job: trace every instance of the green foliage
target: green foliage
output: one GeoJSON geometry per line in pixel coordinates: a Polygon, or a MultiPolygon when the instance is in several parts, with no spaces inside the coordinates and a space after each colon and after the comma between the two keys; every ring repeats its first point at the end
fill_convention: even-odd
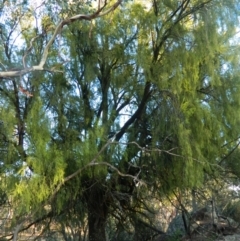
{"type": "MultiPolygon", "coordinates": [[[[234,42],[234,35],[237,29],[239,16],[237,2],[233,1],[224,2],[215,0],[204,3],[200,1],[156,1],[151,6],[133,2],[125,3],[110,14],[90,21],[70,21],[59,33],[49,50],[44,72],[31,72],[18,77],[1,79],[0,88],[0,118],[4,124],[0,126],[1,178],[5,175],[6,181],[1,187],[12,199],[18,214],[37,212],[39,216],[47,219],[43,206],[48,203],[52,209],[48,214],[53,216],[60,214],[69,218],[73,212],[74,219],[93,216],[89,211],[96,207],[96,217],[101,216],[104,223],[111,214],[109,210],[119,211],[119,222],[132,212],[143,211],[145,206],[142,202],[150,193],[162,196],[178,191],[200,187],[210,175],[219,175],[220,166],[230,170],[232,174],[239,176],[238,165],[238,151],[231,154],[239,137],[238,129],[240,104],[239,93],[239,47],[234,42]],[[31,92],[32,96],[26,95],[27,91],[31,92]]],[[[20,8],[12,14],[12,18],[0,32],[0,37],[2,41],[0,59],[2,71],[22,62],[30,67],[39,63],[49,40],[53,35],[55,28],[60,21],[81,11],[94,12],[90,5],[74,1],[69,4],[51,1],[45,6],[40,6],[38,17],[31,8],[20,8]],[[14,26],[21,28],[21,36],[22,45],[16,46],[12,36],[12,31],[17,31],[14,26]]]]}
{"type": "Polygon", "coordinates": [[[237,199],[230,201],[224,209],[224,213],[222,213],[228,217],[231,217],[234,221],[238,222],[240,221],[239,217],[240,211],[240,201],[237,199]]]}
{"type": "Polygon", "coordinates": [[[180,241],[182,238],[182,232],[180,231],[176,231],[172,236],[167,239],[167,241],[180,241]]]}

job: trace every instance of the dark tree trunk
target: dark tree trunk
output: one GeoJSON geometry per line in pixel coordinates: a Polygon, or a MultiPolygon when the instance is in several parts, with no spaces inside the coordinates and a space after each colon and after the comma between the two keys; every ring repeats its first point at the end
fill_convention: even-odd
{"type": "Polygon", "coordinates": [[[88,212],[88,217],[89,235],[89,241],[106,241],[105,224],[106,226],[106,217],[99,216],[101,215],[95,211],[97,210],[91,209],[89,208],[88,212]]]}
{"type": "Polygon", "coordinates": [[[107,192],[102,186],[97,183],[95,183],[95,184],[91,182],[92,184],[86,192],[86,197],[88,212],[88,217],[89,237],[89,241],[106,241],[106,235],[105,230],[108,212],[107,192]]]}

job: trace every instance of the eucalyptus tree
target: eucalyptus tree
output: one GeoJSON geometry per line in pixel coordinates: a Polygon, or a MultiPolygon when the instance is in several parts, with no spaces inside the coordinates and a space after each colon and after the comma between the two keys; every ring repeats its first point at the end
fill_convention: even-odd
{"type": "MultiPolygon", "coordinates": [[[[117,229],[126,222],[134,227],[144,218],[145,199],[151,195],[165,196],[173,191],[201,186],[206,175],[217,172],[224,158],[235,147],[238,136],[239,96],[239,72],[238,45],[235,41],[238,21],[238,1],[225,2],[214,0],[199,1],[195,0],[169,1],[152,0],[145,4],[128,2],[120,4],[122,1],[98,3],[95,10],[90,6],[81,2],[68,5],[49,1],[45,9],[42,5],[34,10],[26,4],[25,8],[19,8],[21,15],[12,13],[13,20],[1,26],[2,49],[0,74],[1,80],[1,138],[2,154],[1,167],[1,188],[11,202],[14,211],[12,225],[17,228],[6,233],[16,239],[17,233],[27,229],[33,224],[46,221],[46,231],[52,220],[67,226],[70,221],[79,229],[75,234],[81,238],[81,231],[87,218],[89,241],[106,241],[106,225],[110,217],[115,217],[117,229]],[[13,33],[19,31],[22,43],[18,47],[14,42],[13,33]],[[23,64],[17,69],[12,69],[20,60],[23,64]],[[60,14],[52,14],[54,8],[60,14]],[[79,15],[80,11],[88,12],[79,15]]],[[[67,238],[68,233],[63,229],[63,236],[67,238]]],[[[137,232],[133,239],[138,240],[137,232]]]]}

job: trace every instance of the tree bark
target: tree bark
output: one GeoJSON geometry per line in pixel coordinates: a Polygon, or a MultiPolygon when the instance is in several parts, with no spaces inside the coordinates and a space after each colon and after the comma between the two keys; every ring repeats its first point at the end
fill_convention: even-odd
{"type": "Polygon", "coordinates": [[[106,217],[103,216],[103,217],[99,215],[99,213],[95,212],[97,211],[89,208],[88,217],[89,235],[89,241],[106,241],[105,224],[106,226],[106,217]]]}
{"type": "Polygon", "coordinates": [[[107,190],[106,190],[101,186],[97,183],[91,185],[86,194],[86,198],[88,211],[88,217],[89,237],[89,241],[106,241],[106,234],[105,230],[108,213],[107,196],[107,190]]]}

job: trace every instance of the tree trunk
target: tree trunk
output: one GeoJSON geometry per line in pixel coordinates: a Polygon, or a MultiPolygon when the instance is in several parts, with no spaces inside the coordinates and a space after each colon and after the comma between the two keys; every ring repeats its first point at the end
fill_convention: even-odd
{"type": "Polygon", "coordinates": [[[106,226],[106,217],[102,217],[94,210],[87,210],[89,211],[88,216],[89,235],[89,241],[106,241],[105,224],[106,226]]]}
{"type": "Polygon", "coordinates": [[[197,205],[196,194],[195,190],[192,189],[192,193],[191,191],[192,197],[192,213],[195,213],[198,209],[197,205]]]}
{"type": "Polygon", "coordinates": [[[107,197],[107,191],[101,186],[96,183],[92,185],[91,186],[86,193],[86,197],[88,212],[88,217],[89,237],[89,241],[106,241],[106,235],[105,230],[108,212],[107,197]]]}

